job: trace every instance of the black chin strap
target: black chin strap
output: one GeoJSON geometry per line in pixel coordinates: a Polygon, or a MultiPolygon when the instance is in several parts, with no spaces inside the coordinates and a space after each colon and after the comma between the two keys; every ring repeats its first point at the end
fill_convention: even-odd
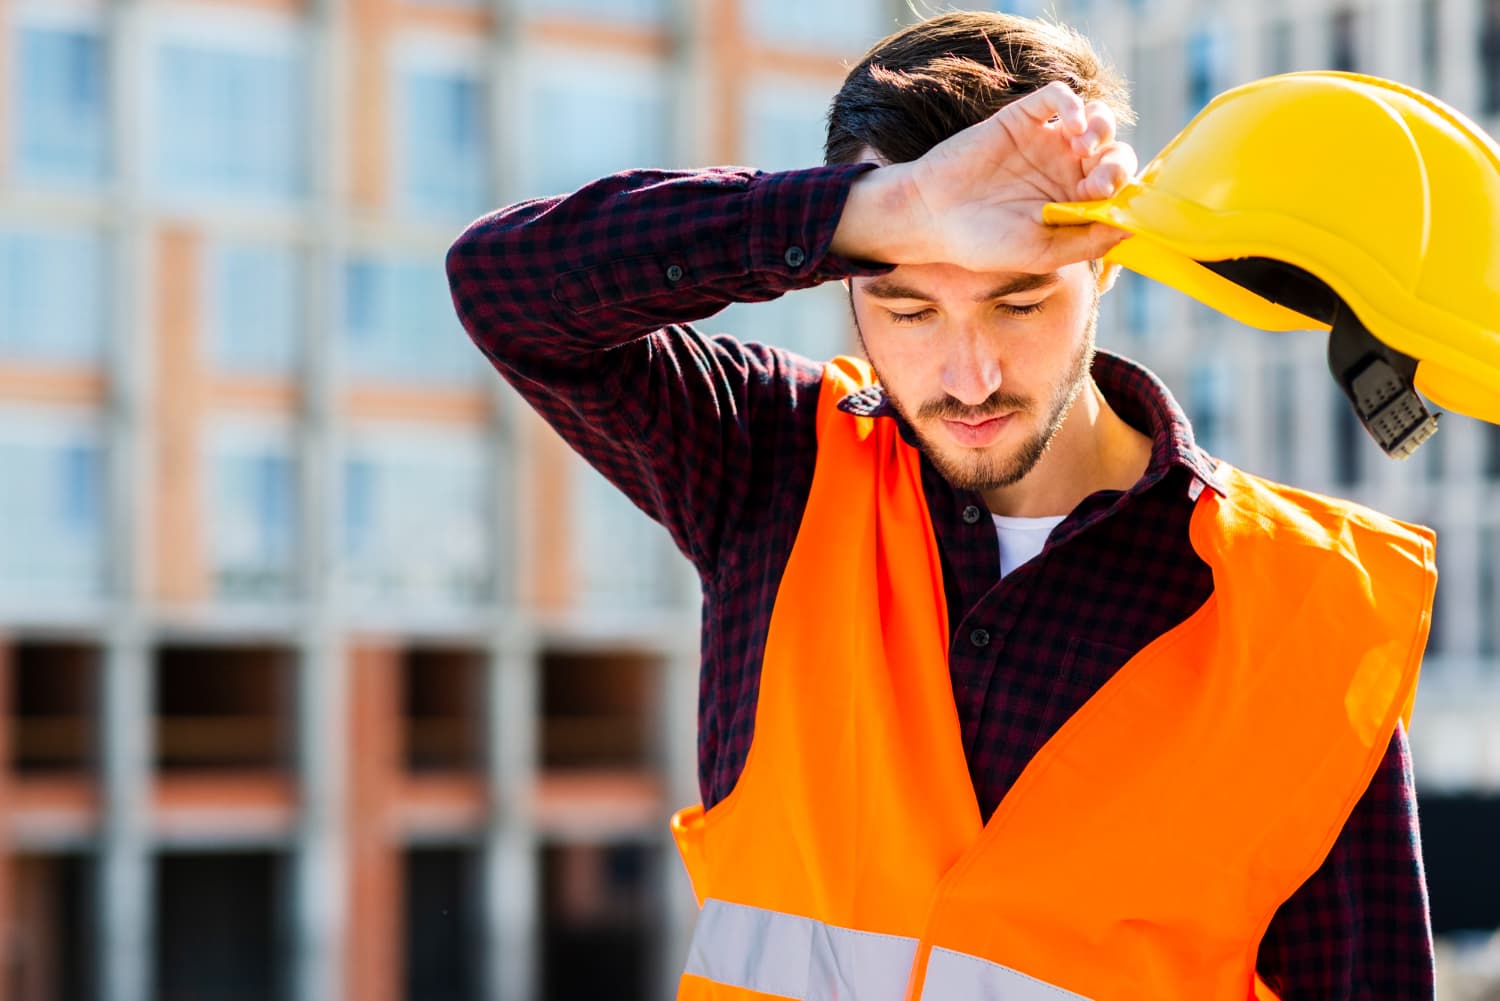
{"type": "Polygon", "coordinates": [[[1407,458],[1438,430],[1438,416],[1430,413],[1413,386],[1417,360],[1390,348],[1371,334],[1345,305],[1341,303],[1328,340],[1328,361],[1330,369],[1366,429],[1390,457],[1401,459],[1407,458]]]}
{"type": "Polygon", "coordinates": [[[1328,360],[1330,370],[1367,432],[1391,458],[1405,459],[1438,430],[1437,415],[1431,414],[1414,387],[1417,360],[1388,346],[1368,331],[1342,299],[1321,280],[1301,269],[1279,261],[1259,257],[1217,262],[1199,262],[1206,268],[1272,302],[1329,325],[1328,360]]]}

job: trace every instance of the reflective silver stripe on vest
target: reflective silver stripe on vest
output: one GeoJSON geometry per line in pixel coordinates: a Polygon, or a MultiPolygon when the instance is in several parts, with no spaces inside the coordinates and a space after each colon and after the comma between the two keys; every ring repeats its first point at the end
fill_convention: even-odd
{"type": "Polygon", "coordinates": [[[845,929],[798,916],[710,899],[700,912],[685,972],[724,985],[806,1001],[902,1001],[918,944],[916,939],[845,929]]]}
{"type": "Polygon", "coordinates": [[[922,994],[923,1001],[1090,1001],[1085,997],[992,962],[942,948],[932,948],[922,994]]]}

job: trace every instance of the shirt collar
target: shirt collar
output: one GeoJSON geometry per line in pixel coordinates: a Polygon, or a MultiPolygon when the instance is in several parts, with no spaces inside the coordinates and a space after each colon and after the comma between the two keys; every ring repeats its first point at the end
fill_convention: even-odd
{"type": "MultiPolygon", "coordinates": [[[[1101,349],[1096,352],[1091,373],[1105,398],[1124,421],[1151,438],[1151,457],[1144,475],[1132,490],[1143,490],[1163,480],[1173,468],[1185,468],[1194,479],[1193,496],[1206,486],[1222,496],[1226,489],[1217,471],[1218,462],[1196,445],[1190,422],[1166,385],[1145,367],[1122,356],[1101,349]]],[[[897,421],[903,439],[915,446],[917,442],[910,428],[900,416],[882,387],[877,384],[849,394],[837,405],[843,412],[862,417],[888,417],[897,421]]]]}

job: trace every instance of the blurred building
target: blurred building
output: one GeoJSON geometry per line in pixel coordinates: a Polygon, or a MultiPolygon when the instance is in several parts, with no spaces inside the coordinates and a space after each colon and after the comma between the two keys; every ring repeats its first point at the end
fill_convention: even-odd
{"type": "MultiPolygon", "coordinates": [[[[497,379],[452,319],[441,258],[462,225],[489,208],[631,166],[746,162],[776,170],[819,161],[824,109],[848,62],[911,13],[901,0],[0,0],[0,765],[0,1001],[327,1001],[442,1001],[668,997],[694,911],[664,826],[671,809],[696,799],[697,584],[666,538],[544,428],[497,379]]],[[[1242,466],[1438,525],[1443,539],[1439,614],[1413,738],[1430,818],[1429,873],[1474,907],[1452,929],[1493,927],[1500,769],[1500,437],[1455,418],[1406,466],[1384,461],[1336,400],[1317,335],[1250,333],[1152,284],[1126,278],[1108,300],[1102,340],[1157,367],[1183,399],[1210,449],[1242,466]]],[[[1217,89],[1277,69],[1340,64],[1414,81],[1480,117],[1500,113],[1500,8],[1470,0],[1284,6],[1098,2],[1057,7],[1091,32],[1136,83],[1142,155],[1155,150],[1217,89]]],[[[838,288],[727,310],[710,325],[822,356],[851,346],[838,288]]]]}

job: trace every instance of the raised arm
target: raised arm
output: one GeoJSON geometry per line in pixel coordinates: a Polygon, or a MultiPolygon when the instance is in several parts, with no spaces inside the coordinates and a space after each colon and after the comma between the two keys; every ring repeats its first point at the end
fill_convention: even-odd
{"type": "Polygon", "coordinates": [[[831,255],[828,248],[851,183],[867,167],[833,167],[774,174],[727,168],[690,172],[634,171],[608,176],[567,196],[533,200],[497,212],[471,225],[449,251],[448,268],[455,306],[466,330],[496,368],[571,445],[672,533],[678,545],[704,572],[713,566],[726,521],[740,516],[749,478],[773,474],[782,454],[778,439],[802,433],[798,402],[817,386],[818,366],[786,352],[702,335],[690,325],[734,302],[761,301],[849,274],[879,272],[831,255]]]}

